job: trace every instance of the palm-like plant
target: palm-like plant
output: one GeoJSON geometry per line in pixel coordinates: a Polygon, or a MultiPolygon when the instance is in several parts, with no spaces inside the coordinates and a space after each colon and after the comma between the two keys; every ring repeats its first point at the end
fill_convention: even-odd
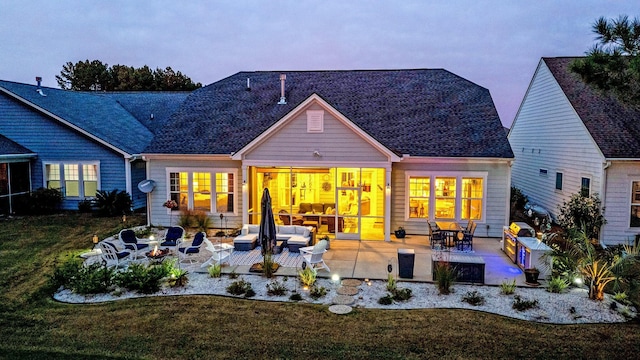
{"type": "Polygon", "coordinates": [[[620,263],[621,259],[617,254],[610,260],[605,259],[595,248],[593,244],[587,236],[585,231],[580,231],[577,238],[570,239],[572,246],[570,250],[571,255],[577,260],[577,270],[583,277],[589,289],[589,298],[593,300],[604,300],[604,290],[607,284],[616,279],[613,269],[620,263]]]}

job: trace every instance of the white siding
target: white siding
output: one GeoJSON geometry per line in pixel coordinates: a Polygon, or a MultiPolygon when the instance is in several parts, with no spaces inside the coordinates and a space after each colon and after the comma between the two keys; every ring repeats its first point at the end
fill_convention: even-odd
{"type": "Polygon", "coordinates": [[[316,103],[301,111],[282,127],[272,134],[261,144],[245,155],[245,160],[284,160],[328,162],[341,162],[350,161],[357,162],[388,161],[388,157],[363,139],[361,135],[351,130],[327,111],[324,115],[324,131],[320,133],[307,133],[307,119],[306,110],[322,110],[321,106],[316,103]],[[320,157],[313,156],[316,150],[323,156],[320,157]]]}
{"type": "Polygon", "coordinates": [[[541,61],[509,133],[509,140],[515,156],[515,160],[512,170],[512,185],[521,189],[531,201],[537,203],[556,215],[558,206],[580,190],[582,176],[591,179],[591,193],[601,193],[604,158],[544,62],[541,61]],[[555,189],[557,171],[563,173],[563,187],[561,191],[555,189]],[[547,176],[540,175],[540,169],[547,169],[547,176]]]}
{"type": "Polygon", "coordinates": [[[448,174],[455,172],[465,173],[470,172],[487,172],[486,194],[484,198],[485,204],[485,212],[481,221],[477,221],[478,225],[476,232],[476,236],[502,237],[502,226],[508,225],[508,202],[510,187],[508,183],[509,165],[505,162],[497,162],[493,163],[481,162],[475,163],[471,160],[467,163],[430,163],[427,159],[424,163],[400,163],[394,164],[392,173],[391,214],[391,222],[392,230],[402,225],[409,234],[427,234],[426,223],[424,219],[405,219],[406,201],[406,171],[415,171],[430,172],[436,174],[440,172],[448,174]]]}
{"type": "MultiPolygon", "coordinates": [[[[164,226],[169,226],[170,220],[174,226],[179,218],[174,214],[172,218],[166,208],[163,207],[163,203],[169,199],[168,185],[166,179],[166,168],[194,169],[203,168],[211,169],[212,168],[237,168],[236,184],[234,196],[236,200],[236,216],[227,216],[227,223],[228,227],[241,227],[242,223],[242,178],[241,163],[238,161],[202,161],[186,159],[176,160],[160,160],[151,158],[148,163],[149,174],[147,179],[156,180],[156,187],[150,194],[151,210],[150,223],[155,226],[161,225],[164,226]]],[[[220,219],[217,213],[211,213],[212,225],[215,229],[220,227],[220,219]]]]}
{"type": "Polygon", "coordinates": [[[605,204],[605,216],[607,223],[602,230],[602,241],[609,245],[625,243],[630,240],[633,241],[636,234],[640,234],[640,228],[630,228],[631,185],[632,181],[640,181],[640,162],[634,162],[630,161],[626,162],[614,161],[611,166],[607,169],[607,178],[605,204]]]}

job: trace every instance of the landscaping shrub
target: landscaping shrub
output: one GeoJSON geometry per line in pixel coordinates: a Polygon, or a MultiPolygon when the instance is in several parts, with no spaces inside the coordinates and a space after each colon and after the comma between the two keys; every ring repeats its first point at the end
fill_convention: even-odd
{"type": "Polygon", "coordinates": [[[314,270],[309,267],[308,267],[303,270],[298,272],[298,274],[300,281],[303,286],[311,287],[316,281],[316,274],[314,270]]]}
{"type": "Polygon", "coordinates": [[[327,294],[327,290],[326,288],[321,286],[319,287],[315,285],[311,287],[309,296],[315,300],[316,300],[326,295],[327,294]]]}
{"type": "Polygon", "coordinates": [[[116,216],[120,215],[131,214],[132,201],[130,195],[125,191],[119,191],[115,189],[110,191],[102,190],[98,190],[96,194],[95,202],[97,209],[97,214],[101,216],[116,216]]]}
{"type": "Polygon", "coordinates": [[[114,283],[115,270],[113,268],[109,268],[98,263],[95,263],[91,265],[81,267],[78,272],[76,277],[70,282],[71,290],[80,294],[92,294],[105,293],[109,292],[114,283]]]}
{"type": "Polygon", "coordinates": [[[391,274],[388,274],[388,278],[386,287],[387,291],[391,292],[392,293],[396,291],[397,286],[395,277],[391,274]]]}
{"type": "Polygon", "coordinates": [[[300,293],[293,293],[289,298],[290,300],[295,301],[301,301],[302,299],[302,297],[300,293]]]}
{"type": "Polygon", "coordinates": [[[208,272],[211,278],[220,278],[221,276],[221,265],[218,263],[212,265],[208,268],[208,272]]]}
{"type": "Polygon", "coordinates": [[[405,301],[409,300],[412,296],[412,290],[408,288],[397,288],[392,294],[393,299],[397,301],[405,301]]]}
{"type": "Polygon", "coordinates": [[[263,275],[268,278],[272,278],[274,271],[277,269],[274,269],[275,264],[271,253],[269,249],[265,254],[263,258],[263,264],[262,262],[263,271],[263,275]]]}
{"type": "Polygon", "coordinates": [[[510,295],[514,293],[516,288],[516,281],[514,278],[512,282],[508,282],[504,281],[500,285],[501,294],[506,295],[510,295]]]}
{"type": "Polygon", "coordinates": [[[198,231],[205,231],[211,227],[211,223],[212,221],[210,217],[208,216],[206,212],[199,210],[200,211],[195,211],[193,215],[193,223],[198,231]]]}
{"type": "Polygon", "coordinates": [[[78,274],[83,265],[82,259],[73,257],[75,258],[67,258],[62,264],[56,266],[52,274],[48,276],[48,282],[50,286],[54,291],[63,286],[70,288],[70,285],[73,280],[78,274]]]}
{"type": "Polygon", "coordinates": [[[514,301],[512,305],[512,308],[518,311],[524,311],[533,308],[537,308],[538,306],[538,300],[534,299],[535,300],[529,300],[521,298],[518,294],[514,296],[514,301]]]}
{"type": "Polygon", "coordinates": [[[514,210],[518,210],[522,211],[523,210],[525,205],[528,201],[528,197],[518,188],[513,186],[511,186],[511,194],[510,192],[511,203],[514,208],[514,210]]]}
{"type": "Polygon", "coordinates": [[[564,279],[560,277],[552,277],[547,286],[547,291],[554,293],[560,293],[566,289],[569,285],[569,283],[564,279]]]}
{"type": "Polygon", "coordinates": [[[447,262],[441,261],[437,262],[434,270],[436,279],[437,286],[440,294],[446,295],[451,292],[451,287],[455,281],[456,275],[456,269],[447,262]]]}
{"type": "Polygon", "coordinates": [[[51,214],[59,210],[60,206],[62,202],[63,198],[61,191],[57,189],[49,189],[40,187],[36,190],[32,192],[29,201],[29,209],[30,213],[36,215],[47,214],[51,214]]]}
{"type": "Polygon", "coordinates": [[[462,298],[462,301],[474,306],[477,306],[482,305],[485,303],[485,299],[483,295],[482,295],[476,290],[472,291],[468,291],[462,298]]]}
{"type": "Polygon", "coordinates": [[[91,213],[93,209],[93,200],[89,199],[83,199],[85,200],[81,200],[78,204],[78,211],[81,213],[91,213]]]}
{"type": "Polygon", "coordinates": [[[386,294],[385,296],[381,297],[378,301],[379,304],[384,305],[391,305],[393,302],[393,298],[391,294],[386,294]]]}
{"type": "Polygon", "coordinates": [[[227,285],[226,291],[229,293],[233,295],[242,295],[247,293],[247,291],[252,290],[251,284],[243,279],[242,279],[235,281],[228,286],[227,285]]]}
{"type": "Polygon", "coordinates": [[[146,294],[154,293],[160,290],[161,279],[169,275],[164,267],[159,267],[155,266],[151,267],[145,266],[141,264],[131,264],[125,271],[117,272],[114,279],[116,284],[131,291],[139,291],[146,294]]]}
{"type": "Polygon", "coordinates": [[[281,296],[285,294],[286,294],[287,290],[286,286],[276,280],[274,280],[266,285],[267,291],[267,295],[272,296],[281,296]]]}
{"type": "Polygon", "coordinates": [[[172,287],[180,287],[185,286],[188,282],[188,271],[182,269],[178,269],[174,268],[171,272],[169,279],[169,285],[172,287]]]}
{"type": "Polygon", "coordinates": [[[598,239],[600,228],[607,222],[602,214],[603,208],[601,210],[601,201],[598,194],[594,194],[590,197],[584,197],[579,194],[573,194],[570,199],[559,206],[559,215],[557,219],[558,224],[571,236],[572,234],[580,231],[584,231],[589,239],[598,239]]]}
{"type": "Polygon", "coordinates": [[[182,227],[184,228],[188,228],[192,227],[195,222],[195,213],[193,210],[185,209],[180,211],[180,216],[179,216],[177,224],[182,227]]]}

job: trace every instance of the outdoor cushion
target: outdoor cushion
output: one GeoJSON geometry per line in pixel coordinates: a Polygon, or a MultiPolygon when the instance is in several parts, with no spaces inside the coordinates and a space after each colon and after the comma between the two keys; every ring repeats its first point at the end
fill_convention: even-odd
{"type": "Polygon", "coordinates": [[[313,203],[312,206],[312,211],[315,213],[323,213],[323,204],[317,203],[313,203]]]}
{"type": "Polygon", "coordinates": [[[296,232],[295,226],[280,226],[278,229],[278,233],[283,234],[295,234],[296,232]]]}

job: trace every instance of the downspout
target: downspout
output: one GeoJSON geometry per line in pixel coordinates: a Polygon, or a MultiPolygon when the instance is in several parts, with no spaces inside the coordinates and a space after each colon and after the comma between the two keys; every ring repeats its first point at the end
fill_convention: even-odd
{"type": "MultiPolygon", "coordinates": [[[[606,198],[607,178],[608,178],[607,173],[607,169],[612,165],[611,161],[606,161],[603,165],[602,181],[601,190],[600,195],[601,193],[601,206],[606,208],[605,206],[606,202],[606,198]]],[[[600,231],[599,234],[599,242],[602,248],[606,249],[607,246],[605,245],[603,240],[602,231],[600,231]]],[[[600,209],[602,212],[602,208],[600,209]]]]}

